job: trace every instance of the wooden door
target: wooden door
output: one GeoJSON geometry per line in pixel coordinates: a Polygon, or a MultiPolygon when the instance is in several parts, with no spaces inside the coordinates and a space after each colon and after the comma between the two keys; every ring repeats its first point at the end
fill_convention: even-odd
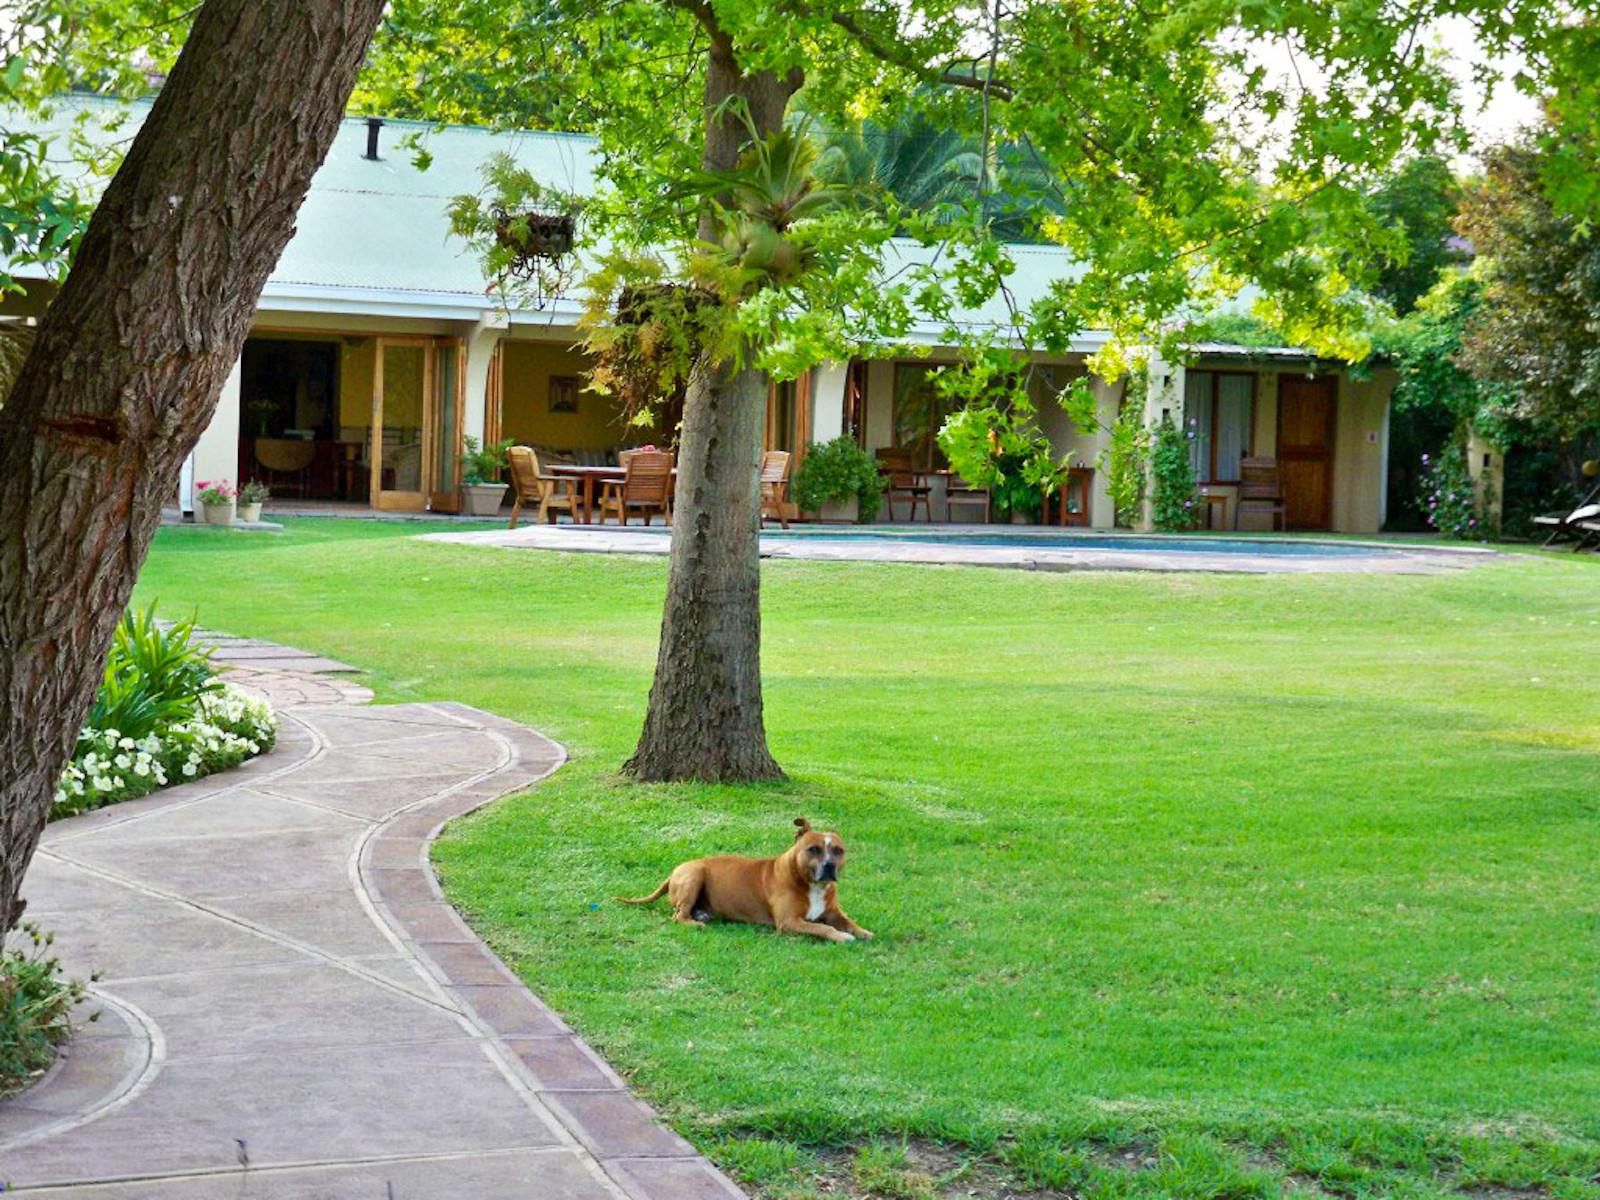
{"type": "Polygon", "coordinates": [[[1286,525],[1288,529],[1325,530],[1331,527],[1333,474],[1333,456],[1337,386],[1336,376],[1308,379],[1302,376],[1280,375],[1279,382],[1277,457],[1286,508],[1286,525]]]}
{"type": "Polygon", "coordinates": [[[376,344],[370,436],[372,440],[370,493],[374,507],[383,510],[424,511],[428,496],[425,479],[428,472],[431,443],[430,412],[432,408],[434,355],[432,343],[425,339],[379,337],[376,344]]]}

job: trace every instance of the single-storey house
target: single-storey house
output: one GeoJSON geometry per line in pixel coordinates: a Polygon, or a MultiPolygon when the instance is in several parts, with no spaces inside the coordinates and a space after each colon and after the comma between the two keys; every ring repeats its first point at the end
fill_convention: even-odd
{"type": "MultiPolygon", "coordinates": [[[[453,195],[477,189],[480,166],[492,152],[507,151],[545,183],[579,194],[593,185],[593,144],[587,137],[541,132],[507,133],[345,119],[299,216],[297,231],[261,296],[249,339],[185,475],[184,507],[191,507],[194,480],[261,478],[279,498],[420,511],[457,509],[461,438],[511,439],[595,463],[651,434],[625,425],[617,402],[582,390],[588,360],[575,345],[580,302],[576,293],[507,312],[485,282],[474,254],[448,231],[446,207],[453,195]],[[419,171],[400,137],[424,130],[432,166],[419,171]]],[[[1193,420],[1196,474],[1228,524],[1241,456],[1269,455],[1280,464],[1291,528],[1371,533],[1384,521],[1390,372],[1379,368],[1368,379],[1294,349],[1261,350],[1210,344],[1197,346],[1188,365],[1156,363],[1147,393],[1150,416],[1193,420]]],[[[928,372],[954,355],[931,322],[911,333],[926,356],[825,365],[770,391],[766,437],[770,447],[803,455],[808,444],[849,434],[868,450],[897,446],[931,469],[942,462],[934,437],[946,413],[928,372]]],[[[1052,398],[1105,339],[1091,331],[1037,372],[1040,418],[1061,459],[1076,467],[1067,520],[1099,529],[1113,526],[1113,508],[1097,461],[1108,435],[1076,429],[1052,398]]],[[[1019,244],[1011,289],[1022,306],[1072,266],[1061,248],[1019,244]]],[[[54,290],[42,279],[0,305],[0,315],[38,315],[54,290]]],[[[1102,425],[1110,426],[1125,386],[1092,379],[1102,425]]],[[[108,102],[76,97],[62,101],[56,127],[108,102]]],[[[998,300],[990,309],[958,314],[969,325],[1000,322],[1005,314],[998,300]]],[[[948,515],[936,490],[933,517],[948,515]]],[[[137,104],[121,138],[143,113],[137,104]]]]}

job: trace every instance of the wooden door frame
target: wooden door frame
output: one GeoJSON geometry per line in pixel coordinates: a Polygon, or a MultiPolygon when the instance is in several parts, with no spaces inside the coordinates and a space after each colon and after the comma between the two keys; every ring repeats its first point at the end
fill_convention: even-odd
{"type": "MultiPolygon", "coordinates": [[[[1335,374],[1325,374],[1308,379],[1289,373],[1280,372],[1277,377],[1275,452],[1281,472],[1284,459],[1285,444],[1283,438],[1283,386],[1286,379],[1322,385],[1329,393],[1325,434],[1326,464],[1323,501],[1324,524],[1307,528],[1315,531],[1331,531],[1334,514],[1334,481],[1337,462],[1337,428],[1339,389],[1339,377],[1335,374]]],[[[1286,518],[1284,524],[1286,531],[1290,528],[1286,518]]]]}
{"type": "Polygon", "coordinates": [[[379,334],[375,336],[372,407],[369,436],[372,440],[369,488],[371,506],[380,511],[426,511],[431,470],[431,419],[435,349],[436,339],[426,335],[391,336],[379,334]],[[391,346],[413,346],[423,349],[422,412],[419,476],[418,492],[386,491],[381,487],[383,467],[383,442],[384,351],[391,346]]]}
{"type": "Polygon", "coordinates": [[[811,432],[811,413],[813,393],[812,371],[808,370],[792,381],[769,380],[767,403],[766,432],[764,438],[764,450],[774,449],[774,426],[776,422],[778,392],[786,383],[793,383],[794,393],[791,427],[788,432],[791,445],[791,475],[805,457],[811,432]]]}
{"type": "MultiPolygon", "coordinates": [[[[448,491],[438,488],[438,478],[433,478],[432,466],[439,455],[430,453],[422,481],[428,511],[455,513],[461,509],[460,460],[462,455],[466,399],[466,340],[458,336],[442,335],[434,338],[430,356],[433,379],[436,385],[440,373],[438,360],[442,354],[451,353],[456,357],[453,398],[456,416],[453,444],[447,451],[457,466],[457,484],[448,491]]],[[[430,442],[429,449],[436,451],[442,435],[442,408],[435,400],[436,388],[430,391],[425,403],[425,426],[431,433],[424,439],[430,442]]],[[[485,446],[495,444],[486,438],[485,446]]]]}
{"type": "Polygon", "coordinates": [[[496,340],[490,356],[485,381],[485,395],[484,438],[485,444],[494,445],[503,439],[503,393],[502,389],[503,367],[503,349],[507,339],[501,338],[496,340]]]}

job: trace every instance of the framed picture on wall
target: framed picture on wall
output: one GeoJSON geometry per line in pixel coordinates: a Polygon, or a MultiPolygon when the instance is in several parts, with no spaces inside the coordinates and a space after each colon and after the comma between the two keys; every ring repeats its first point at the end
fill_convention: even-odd
{"type": "Polygon", "coordinates": [[[578,409],[579,379],[575,376],[551,376],[549,380],[548,409],[549,413],[576,413],[578,409]]]}

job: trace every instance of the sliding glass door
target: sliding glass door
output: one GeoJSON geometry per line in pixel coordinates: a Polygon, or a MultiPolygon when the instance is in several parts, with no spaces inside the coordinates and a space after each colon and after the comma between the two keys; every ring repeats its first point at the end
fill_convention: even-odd
{"type": "Polygon", "coordinates": [[[371,433],[371,495],[376,509],[401,511],[456,511],[459,503],[459,461],[461,449],[461,342],[457,339],[379,337],[377,341],[373,383],[371,433]]]}

